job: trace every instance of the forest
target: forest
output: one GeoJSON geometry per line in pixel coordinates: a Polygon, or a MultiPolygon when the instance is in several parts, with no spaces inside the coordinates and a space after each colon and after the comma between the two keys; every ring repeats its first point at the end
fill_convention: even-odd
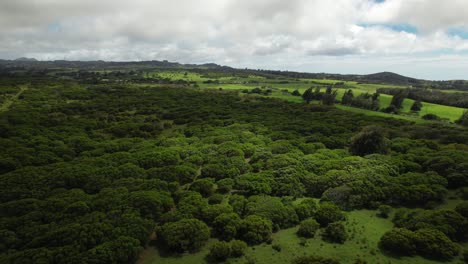
{"type": "MultiPolygon", "coordinates": [[[[78,68],[68,65],[62,68],[28,69],[15,66],[3,71],[0,81],[1,98],[0,123],[0,263],[162,263],[198,262],[199,255],[202,263],[286,263],[304,264],[315,263],[460,263],[468,261],[468,132],[467,126],[438,122],[415,122],[347,111],[334,106],[335,96],[329,104],[311,97],[309,101],[293,102],[279,98],[243,93],[237,89],[201,88],[207,80],[187,81],[150,77],[154,72],[163,76],[163,69],[110,68],[104,72],[78,68]],[[369,218],[389,227],[380,231],[375,242],[364,241],[366,222],[359,222],[368,212],[369,218]],[[340,254],[358,244],[358,253],[340,254]],[[304,254],[290,253],[296,249],[304,254]],[[273,255],[277,262],[267,260],[273,255]]],[[[365,108],[374,109],[378,95],[368,94],[351,98],[348,105],[363,104],[365,108]]],[[[188,73],[203,71],[212,80],[234,74],[207,69],[195,68],[188,73]]],[[[240,69],[237,74],[254,83],[259,80],[240,69]]],[[[273,72],[271,78],[280,83],[283,77],[273,72]]],[[[321,96],[332,96],[332,88],[321,96]]]]}

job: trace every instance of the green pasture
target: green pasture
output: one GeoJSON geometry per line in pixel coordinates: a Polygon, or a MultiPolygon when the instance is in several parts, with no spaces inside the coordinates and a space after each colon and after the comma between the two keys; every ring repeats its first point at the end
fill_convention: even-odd
{"type": "MultiPolygon", "coordinates": [[[[329,85],[340,83],[344,84],[333,88],[337,90],[337,99],[341,100],[342,96],[348,89],[352,89],[355,96],[365,93],[373,93],[379,88],[408,88],[405,86],[401,86],[378,84],[365,84],[352,81],[344,81],[328,79],[295,79],[291,78],[279,79],[269,79],[259,76],[237,77],[239,76],[224,76],[213,78],[205,77],[197,73],[186,71],[162,71],[150,73],[150,77],[168,78],[172,80],[177,80],[194,81],[202,88],[210,89],[239,90],[252,89],[258,87],[268,88],[273,90],[271,97],[278,98],[298,103],[302,102],[301,97],[293,96],[282,91],[285,90],[289,92],[296,90],[302,93],[309,88],[321,87],[322,92],[329,85]],[[220,83],[203,83],[209,80],[216,80],[220,83]]],[[[435,104],[423,102],[423,109],[418,113],[412,113],[410,109],[415,100],[405,99],[401,111],[402,114],[397,115],[378,112],[347,106],[337,104],[336,106],[341,109],[372,116],[389,117],[397,118],[417,122],[425,122],[420,117],[427,114],[434,114],[445,120],[453,122],[457,120],[462,114],[464,109],[456,107],[435,104]]],[[[380,94],[380,109],[388,107],[392,99],[392,95],[380,94]]]]}
{"type": "MultiPolygon", "coordinates": [[[[325,242],[322,240],[319,233],[315,238],[303,240],[296,235],[297,227],[281,230],[274,234],[272,244],[263,244],[247,248],[245,256],[238,259],[229,259],[229,263],[247,263],[247,260],[253,260],[258,264],[289,264],[294,257],[313,254],[321,256],[333,256],[344,264],[351,264],[359,258],[373,264],[422,264],[441,263],[420,257],[396,257],[387,255],[378,248],[378,243],[382,235],[393,228],[392,222],[388,219],[384,219],[376,216],[376,210],[359,210],[347,212],[347,218],[346,225],[349,238],[344,244],[337,244],[325,242]],[[276,251],[271,245],[279,245],[282,250],[276,251]]],[[[208,254],[210,245],[216,240],[211,239],[201,251],[193,254],[184,254],[175,256],[165,257],[160,255],[157,249],[151,247],[145,251],[141,259],[136,263],[141,264],[171,264],[204,263],[204,257],[208,254]]],[[[444,262],[448,264],[461,263],[459,258],[449,262],[444,262]]]]}

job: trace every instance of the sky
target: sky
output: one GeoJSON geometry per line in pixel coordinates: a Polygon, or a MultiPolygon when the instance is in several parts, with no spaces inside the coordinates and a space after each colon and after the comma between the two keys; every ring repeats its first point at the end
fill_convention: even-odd
{"type": "Polygon", "coordinates": [[[136,0],[0,0],[0,59],[14,59],[20,57],[33,57],[39,60],[95,60],[118,61],[164,60],[186,63],[215,63],[240,68],[286,70],[292,71],[365,74],[386,71],[390,71],[413,77],[435,80],[448,79],[468,79],[468,0],[136,0]]]}

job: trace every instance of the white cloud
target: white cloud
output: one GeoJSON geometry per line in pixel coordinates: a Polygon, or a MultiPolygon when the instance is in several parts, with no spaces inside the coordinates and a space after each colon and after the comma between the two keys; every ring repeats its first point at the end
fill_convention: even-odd
{"type": "MultiPolygon", "coordinates": [[[[418,58],[422,56],[429,58],[445,53],[461,57],[468,51],[468,40],[448,33],[453,29],[468,29],[468,0],[387,0],[381,3],[370,0],[215,0],[112,0],[39,0],[2,0],[0,4],[0,58],[13,58],[23,56],[31,56],[40,59],[70,59],[139,60],[166,59],[188,63],[216,62],[242,66],[273,68],[277,65],[283,69],[296,68],[307,70],[304,66],[320,57],[320,62],[331,67],[322,69],[310,68],[315,71],[337,70],[344,71],[348,69],[358,71],[362,69],[346,62],[346,69],[339,65],[340,61],[365,62],[374,66],[387,59],[418,58]],[[418,29],[418,33],[392,29],[393,25],[408,24],[418,29]]],[[[454,63],[466,70],[466,64],[454,63]]],[[[429,60],[419,63],[433,63],[429,60]]]]}

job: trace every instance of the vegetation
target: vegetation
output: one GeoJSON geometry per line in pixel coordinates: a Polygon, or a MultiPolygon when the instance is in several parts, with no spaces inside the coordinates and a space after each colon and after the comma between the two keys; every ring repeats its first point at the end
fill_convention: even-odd
{"type": "MultiPolygon", "coordinates": [[[[467,238],[466,204],[460,201],[450,209],[435,209],[449,198],[465,199],[468,185],[467,130],[462,126],[440,123],[414,123],[399,119],[364,115],[335,108],[339,92],[352,90],[348,97],[374,104],[390,98],[354,92],[353,83],[313,79],[289,79],[292,73],[222,70],[214,66],[203,69],[149,70],[144,64],[132,69],[110,68],[104,71],[82,65],[78,68],[14,70],[2,67],[1,86],[11,88],[2,101],[9,104],[0,114],[0,216],[0,263],[127,263],[137,261],[142,251],[152,250],[166,261],[225,261],[237,263],[255,259],[262,261],[303,261],[298,263],[337,263],[327,258],[333,256],[340,260],[363,258],[371,263],[395,260],[378,252],[377,245],[389,252],[412,256],[416,261],[457,260],[467,238]],[[274,87],[287,86],[301,93],[307,88],[315,98],[309,103],[295,103],[269,97],[280,96],[274,87]],[[308,253],[315,247],[324,257],[300,257],[294,252],[308,253]],[[392,207],[411,208],[393,211],[394,220],[376,217],[378,207],[381,216],[389,216],[392,207]],[[241,86],[251,93],[238,93],[241,86]],[[230,82],[232,90],[223,82],[230,82]]],[[[285,93],[300,102],[302,98],[285,93]]]]}

